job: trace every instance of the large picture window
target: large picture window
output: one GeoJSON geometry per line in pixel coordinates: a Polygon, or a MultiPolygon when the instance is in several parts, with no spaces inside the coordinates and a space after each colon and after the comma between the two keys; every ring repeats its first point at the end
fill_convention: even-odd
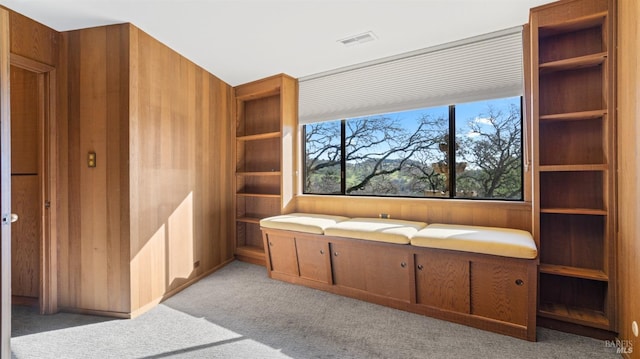
{"type": "Polygon", "coordinates": [[[521,96],[499,99],[324,122],[304,124],[304,193],[380,196],[523,200],[522,111],[521,96]]]}

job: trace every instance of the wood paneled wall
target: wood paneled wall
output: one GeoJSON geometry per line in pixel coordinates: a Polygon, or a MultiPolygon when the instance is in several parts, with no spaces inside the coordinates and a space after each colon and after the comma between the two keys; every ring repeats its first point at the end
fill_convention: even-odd
{"type": "Polygon", "coordinates": [[[128,200],[128,97],[128,25],[116,25],[63,33],[63,46],[67,72],[67,87],[68,147],[69,215],[68,240],[61,239],[59,251],[59,305],[64,308],[86,309],[100,311],[126,313],[130,311],[129,295],[128,200]],[[96,168],[87,167],[88,152],[96,152],[96,168]]]}
{"type": "Polygon", "coordinates": [[[64,309],[95,312],[124,317],[136,314],[233,259],[232,162],[231,87],[131,25],[117,25],[69,32],[61,34],[15,12],[10,12],[10,52],[55,67],[58,75],[56,103],[56,136],[58,177],[56,187],[58,217],[55,227],[59,241],[58,286],[59,306],[64,309]],[[90,150],[97,153],[97,168],[87,168],[87,154],[90,150]]]}
{"type": "Polygon", "coordinates": [[[58,47],[60,38],[60,34],[56,31],[30,19],[16,12],[10,11],[10,50],[12,54],[16,54],[36,61],[54,66],[58,63],[58,47]]]}
{"type": "Polygon", "coordinates": [[[382,213],[390,214],[391,218],[421,221],[429,223],[444,223],[504,227],[520,229],[531,231],[531,203],[521,202],[522,203],[495,201],[460,201],[454,200],[420,199],[379,198],[371,197],[346,197],[305,195],[296,197],[296,206],[295,211],[341,215],[351,217],[377,217],[382,213]]]}
{"type": "Polygon", "coordinates": [[[95,311],[124,316],[135,315],[232,259],[232,185],[231,138],[231,87],[132,25],[122,24],[63,33],[63,57],[67,65],[66,111],[68,115],[69,232],[68,241],[60,245],[60,306],[69,309],[95,311]],[[97,167],[87,167],[87,154],[95,151],[97,167]]]}
{"type": "Polygon", "coordinates": [[[130,26],[131,71],[130,164],[131,251],[132,311],[139,309],[232,259],[233,255],[233,164],[231,155],[233,143],[232,122],[230,115],[232,96],[231,87],[192,63],[137,28],[130,26]]]}
{"type": "Polygon", "coordinates": [[[633,351],[628,357],[633,358],[640,358],[640,338],[631,333],[633,320],[640,326],[640,264],[640,143],[638,139],[640,128],[640,88],[638,84],[640,77],[640,27],[637,22],[640,17],[640,6],[636,0],[618,0],[618,7],[618,144],[618,162],[619,166],[618,185],[619,194],[618,225],[619,229],[618,236],[619,318],[619,338],[630,341],[633,351]]]}
{"type": "Polygon", "coordinates": [[[58,84],[56,107],[58,167],[56,232],[59,239],[58,287],[59,305],[62,309],[98,312],[125,317],[144,309],[233,259],[232,164],[231,87],[133,26],[124,24],[59,33],[11,11],[11,52],[56,67],[58,84]],[[89,151],[97,154],[97,167],[86,166],[89,151]]]}

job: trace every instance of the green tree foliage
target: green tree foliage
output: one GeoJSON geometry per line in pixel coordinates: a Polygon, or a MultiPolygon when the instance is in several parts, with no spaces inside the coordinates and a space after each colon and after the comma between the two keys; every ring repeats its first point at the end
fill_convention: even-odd
{"type": "Polygon", "coordinates": [[[507,111],[502,111],[489,106],[486,115],[479,116],[483,121],[469,121],[468,126],[475,136],[462,136],[458,137],[461,143],[457,155],[469,163],[468,169],[459,175],[457,181],[457,190],[483,198],[498,198],[517,199],[521,197],[522,179],[522,153],[521,118],[520,109],[512,104],[507,111]]]}

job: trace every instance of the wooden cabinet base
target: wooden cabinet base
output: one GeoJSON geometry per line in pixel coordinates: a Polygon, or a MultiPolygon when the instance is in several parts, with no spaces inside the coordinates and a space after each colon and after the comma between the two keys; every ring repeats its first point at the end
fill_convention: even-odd
{"type": "Polygon", "coordinates": [[[263,229],[263,240],[267,251],[266,266],[270,278],[305,286],[386,306],[531,341],[536,339],[537,260],[511,258],[464,252],[419,247],[271,229],[263,229]]]}

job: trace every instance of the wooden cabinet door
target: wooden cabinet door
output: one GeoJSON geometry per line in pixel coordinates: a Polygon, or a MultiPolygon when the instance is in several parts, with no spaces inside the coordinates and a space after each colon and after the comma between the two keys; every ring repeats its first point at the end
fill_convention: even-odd
{"type": "Polygon", "coordinates": [[[509,264],[474,262],[471,265],[471,314],[517,324],[526,325],[528,309],[527,296],[530,285],[537,285],[533,283],[528,283],[528,279],[526,267],[509,264]]]}
{"type": "Polygon", "coordinates": [[[410,261],[411,253],[407,248],[382,245],[370,242],[359,243],[355,242],[347,242],[331,243],[333,275],[334,283],[341,286],[364,290],[372,294],[397,299],[410,302],[410,287],[411,283],[410,270],[411,266],[410,261]]]}
{"type": "Polygon", "coordinates": [[[364,270],[365,272],[366,257],[363,253],[365,249],[361,246],[357,246],[350,242],[342,242],[336,243],[334,242],[330,243],[331,253],[331,260],[333,272],[333,279],[335,285],[364,290],[366,289],[365,279],[364,270]]]}
{"type": "Polygon", "coordinates": [[[419,304],[462,313],[469,313],[470,309],[469,272],[469,261],[459,257],[437,252],[429,252],[427,253],[418,253],[415,258],[416,282],[416,303],[419,304]]]}
{"type": "Polygon", "coordinates": [[[331,283],[330,256],[329,245],[326,240],[303,236],[296,236],[296,247],[299,266],[300,277],[325,283],[331,283]]]}
{"type": "Polygon", "coordinates": [[[406,248],[402,247],[398,248],[383,246],[370,246],[367,251],[360,252],[366,257],[365,276],[366,290],[371,293],[390,298],[398,299],[406,302],[410,302],[411,290],[410,291],[411,281],[410,273],[412,266],[410,262],[411,252],[406,248]]]}
{"type": "Polygon", "coordinates": [[[297,276],[299,275],[297,258],[296,253],[295,239],[293,235],[267,233],[267,238],[268,254],[270,257],[271,271],[291,275],[297,276]]]}

